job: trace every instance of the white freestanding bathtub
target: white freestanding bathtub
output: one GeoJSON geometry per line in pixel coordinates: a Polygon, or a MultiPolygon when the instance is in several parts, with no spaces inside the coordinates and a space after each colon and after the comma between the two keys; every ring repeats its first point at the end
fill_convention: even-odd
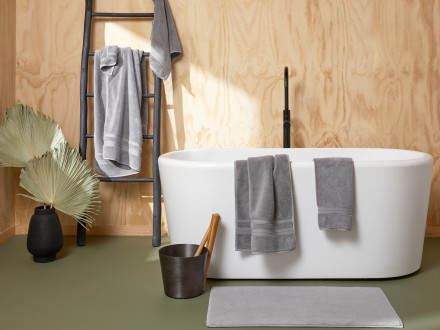
{"type": "Polygon", "coordinates": [[[170,243],[199,243],[209,225],[212,213],[219,213],[221,217],[208,276],[214,278],[384,278],[400,276],[412,273],[420,269],[430,189],[433,161],[431,156],[421,152],[391,149],[347,149],[343,148],[325,149],[308,148],[300,149],[266,149],[219,149],[180,151],[164,154],[158,159],[170,238],[170,243]],[[282,154],[290,155],[294,192],[295,222],[297,248],[292,252],[269,255],[254,255],[249,252],[236,252],[235,246],[234,160],[256,156],[282,154]],[[355,173],[355,197],[352,232],[320,231],[318,227],[313,157],[350,157],[354,159],[355,173]]]}

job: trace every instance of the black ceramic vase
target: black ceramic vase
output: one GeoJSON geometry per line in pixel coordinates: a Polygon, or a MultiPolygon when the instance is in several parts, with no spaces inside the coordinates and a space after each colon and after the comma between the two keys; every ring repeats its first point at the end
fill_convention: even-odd
{"type": "Polygon", "coordinates": [[[63,245],[63,234],[60,222],[54,208],[45,208],[42,206],[35,208],[34,214],[31,218],[28,231],[27,240],[27,249],[33,256],[34,262],[44,263],[54,261],[56,258],[56,253],[60,251],[63,245]]]}

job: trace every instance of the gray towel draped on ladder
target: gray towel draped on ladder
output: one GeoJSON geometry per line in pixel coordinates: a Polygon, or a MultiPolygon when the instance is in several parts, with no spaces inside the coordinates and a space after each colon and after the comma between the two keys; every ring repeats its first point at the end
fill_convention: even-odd
{"type": "Polygon", "coordinates": [[[145,131],[147,126],[147,102],[142,96],[146,87],[146,68],[142,50],[126,48],[119,48],[115,46],[109,46],[95,52],[94,81],[94,121],[95,173],[110,177],[118,177],[131,175],[139,173],[141,165],[143,126],[145,131]]]}

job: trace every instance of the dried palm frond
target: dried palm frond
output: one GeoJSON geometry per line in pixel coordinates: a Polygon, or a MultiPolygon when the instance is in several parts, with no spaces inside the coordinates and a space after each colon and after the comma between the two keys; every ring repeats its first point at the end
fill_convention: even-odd
{"type": "Polygon", "coordinates": [[[85,227],[94,221],[93,215],[96,215],[100,206],[98,186],[99,179],[88,165],[87,161],[83,160],[77,150],[69,146],[65,141],[52,151],[45,154],[41,157],[32,159],[21,171],[20,178],[20,186],[28,191],[32,196],[21,194],[23,196],[42,203],[48,204],[58,210],[72,217],[85,227]]]}
{"type": "Polygon", "coordinates": [[[31,107],[19,104],[11,107],[1,114],[0,131],[0,166],[17,167],[25,167],[26,163],[35,157],[40,157],[48,151],[52,150],[65,140],[60,128],[55,121],[40,112],[35,113],[31,107]]]}

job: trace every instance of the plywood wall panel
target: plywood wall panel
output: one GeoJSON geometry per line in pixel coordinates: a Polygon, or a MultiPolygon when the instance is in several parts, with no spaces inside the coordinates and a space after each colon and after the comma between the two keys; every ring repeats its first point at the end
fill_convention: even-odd
{"type": "MultiPolygon", "coordinates": [[[[79,88],[80,56],[82,41],[82,6],[77,3],[66,1],[17,1],[16,18],[17,22],[16,29],[16,102],[31,105],[34,109],[46,113],[59,123],[68,142],[74,146],[78,146],[79,134],[79,88]]],[[[15,216],[17,226],[28,224],[34,208],[40,204],[17,195],[15,216]]],[[[18,188],[18,192],[23,192],[22,188],[18,188]]]]}
{"type": "MultiPolygon", "coordinates": [[[[180,149],[234,147],[278,147],[282,146],[283,68],[289,66],[289,89],[292,124],[292,147],[375,147],[419,150],[432,154],[435,160],[428,224],[440,226],[440,1],[369,0],[365,1],[285,0],[169,0],[183,48],[183,57],[174,64],[172,77],[164,83],[164,100],[162,110],[162,152],[180,149]]],[[[77,146],[79,126],[79,72],[82,37],[84,0],[41,0],[17,0],[17,100],[32,105],[56,118],[71,143],[77,146]]],[[[96,226],[151,226],[152,210],[152,187],[148,184],[106,184],[101,184],[103,209],[96,226]]],[[[133,23],[126,20],[98,20],[94,26],[91,49],[96,49],[111,44],[149,49],[150,23],[141,20],[133,23]]],[[[152,11],[153,2],[140,0],[124,1],[95,0],[96,11],[152,11]]],[[[25,225],[29,215],[30,203],[17,200],[17,222],[25,225]]],[[[142,176],[151,172],[150,145],[145,145],[142,176]]],[[[92,160],[93,148],[89,142],[88,158],[92,160]]],[[[71,224],[71,220],[63,219],[63,224],[71,224]]]]}
{"type": "MultiPolygon", "coordinates": [[[[15,0],[4,0],[0,2],[0,81],[0,111],[14,104],[15,96],[15,5],[15,0]]],[[[13,227],[15,223],[14,216],[15,194],[13,170],[8,168],[0,168],[0,243],[10,237],[11,230],[7,230],[13,227]]]]}

